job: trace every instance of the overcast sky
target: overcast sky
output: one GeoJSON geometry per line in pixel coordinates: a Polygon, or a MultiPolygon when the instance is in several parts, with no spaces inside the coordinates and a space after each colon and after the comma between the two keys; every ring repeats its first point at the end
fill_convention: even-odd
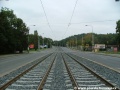
{"type": "Polygon", "coordinates": [[[49,22],[51,29],[50,29],[43,10],[40,0],[0,0],[0,7],[6,7],[13,10],[17,17],[21,18],[26,24],[30,29],[30,33],[34,33],[34,30],[37,30],[40,36],[47,37],[54,39],[52,40],[59,40],[63,39],[72,35],[75,35],[83,33],[88,33],[92,32],[92,26],[93,28],[93,32],[95,33],[102,34],[111,33],[115,33],[116,23],[117,20],[120,20],[120,0],[119,2],[115,2],[115,0],[78,0],[70,25],[70,19],[72,15],[73,10],[75,5],[76,0],[42,0],[43,5],[49,22]],[[91,25],[89,26],[84,26],[86,25],[91,25]],[[32,25],[36,25],[37,26],[32,26],[32,25]],[[67,28],[68,26],[68,30],[67,28]]]}

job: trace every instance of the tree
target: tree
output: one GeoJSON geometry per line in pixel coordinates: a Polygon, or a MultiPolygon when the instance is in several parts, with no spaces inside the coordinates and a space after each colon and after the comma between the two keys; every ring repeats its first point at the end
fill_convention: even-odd
{"type": "Polygon", "coordinates": [[[28,44],[27,39],[28,29],[22,19],[16,17],[16,16],[13,11],[14,10],[10,10],[7,8],[1,8],[0,13],[0,45],[1,43],[0,48],[0,54],[9,53],[13,53],[18,50],[18,51],[22,52],[24,50],[22,49],[27,49],[27,42],[28,44]]]}
{"type": "Polygon", "coordinates": [[[14,51],[14,39],[13,41],[14,38],[13,33],[10,31],[13,31],[12,27],[12,23],[13,21],[16,17],[13,13],[12,9],[11,11],[7,8],[2,8],[0,12],[0,44],[1,42],[0,49],[0,53],[6,53],[13,52],[14,51]],[[10,46],[12,46],[13,44],[13,47],[10,46]]]}
{"type": "MultiPolygon", "coordinates": [[[[75,37],[77,38],[77,42],[78,48],[80,46],[84,46],[85,48],[86,45],[90,47],[92,46],[92,41],[91,43],[92,39],[92,34],[90,33],[86,33],[88,34],[82,33],[84,34],[80,34],[72,36],[71,36],[62,40],[56,42],[55,40],[54,43],[59,43],[57,44],[64,43],[65,47],[66,45],[70,47],[73,46],[75,46],[76,45],[75,40],[76,42],[75,37]]],[[[117,43],[116,36],[118,36],[114,33],[101,34],[97,34],[93,33],[94,35],[94,44],[100,44],[113,45],[117,45],[117,43]]],[[[118,38],[120,37],[119,35],[118,38]]]]}
{"type": "Polygon", "coordinates": [[[33,34],[29,34],[29,44],[34,44],[34,35],[33,34]]]}
{"type": "Polygon", "coordinates": [[[28,31],[29,30],[26,26],[22,19],[18,18],[17,19],[17,24],[16,22],[17,27],[15,31],[14,32],[15,38],[16,36],[16,41],[15,46],[16,44],[16,50],[20,51],[21,52],[24,50],[22,49],[27,49],[28,43],[27,37],[28,31]]]}
{"type": "Polygon", "coordinates": [[[120,20],[119,20],[115,23],[117,24],[116,29],[117,39],[119,46],[120,44],[120,20]]]}

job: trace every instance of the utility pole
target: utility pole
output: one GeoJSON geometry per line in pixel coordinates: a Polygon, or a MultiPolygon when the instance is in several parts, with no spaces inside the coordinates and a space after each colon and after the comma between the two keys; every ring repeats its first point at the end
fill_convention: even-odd
{"type": "Polygon", "coordinates": [[[94,51],[94,39],[93,30],[93,26],[91,25],[84,25],[86,26],[90,26],[92,29],[92,51],[94,51]]]}
{"type": "MultiPolygon", "coordinates": [[[[43,48],[44,46],[44,36],[43,37],[43,48]]],[[[42,34],[44,35],[44,33],[42,34]]]]}
{"type": "MultiPolygon", "coordinates": [[[[29,54],[29,30],[28,32],[28,48],[27,49],[29,54]]],[[[35,25],[29,25],[29,27],[32,26],[37,26],[35,25]]]]}
{"type": "Polygon", "coordinates": [[[77,48],[77,37],[74,36],[76,40],[75,39],[76,46],[76,50],[77,48]]]}
{"type": "Polygon", "coordinates": [[[38,37],[38,50],[40,50],[40,45],[39,34],[38,37]]]}

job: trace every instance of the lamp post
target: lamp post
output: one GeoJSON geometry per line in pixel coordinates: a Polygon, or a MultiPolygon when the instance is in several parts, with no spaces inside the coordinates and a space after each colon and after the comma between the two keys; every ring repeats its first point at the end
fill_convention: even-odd
{"type": "Polygon", "coordinates": [[[83,44],[83,34],[82,36],[82,46],[83,44]]]}
{"type": "Polygon", "coordinates": [[[49,48],[52,48],[51,40],[48,38],[49,43],[47,44],[50,45],[49,48]]]}
{"type": "MultiPolygon", "coordinates": [[[[43,48],[44,46],[44,36],[43,37],[43,48]]],[[[42,34],[44,35],[44,33],[42,34]]]]}
{"type": "Polygon", "coordinates": [[[77,37],[74,36],[76,40],[76,50],[77,48],[77,37]]]}
{"type": "Polygon", "coordinates": [[[83,51],[84,43],[83,45],[84,41],[83,36],[82,34],[82,40],[81,45],[82,43],[81,48],[82,52],[83,51]]]}
{"type": "MultiPolygon", "coordinates": [[[[27,49],[29,54],[29,29],[28,31],[28,48],[27,49]]],[[[32,26],[37,26],[35,25],[29,25],[29,27],[32,26]]]]}
{"type": "Polygon", "coordinates": [[[40,49],[40,45],[39,34],[38,37],[38,52],[40,49]]]}
{"type": "Polygon", "coordinates": [[[86,26],[90,26],[92,29],[92,50],[93,52],[94,45],[94,41],[93,30],[93,26],[91,25],[84,25],[86,26]]]}

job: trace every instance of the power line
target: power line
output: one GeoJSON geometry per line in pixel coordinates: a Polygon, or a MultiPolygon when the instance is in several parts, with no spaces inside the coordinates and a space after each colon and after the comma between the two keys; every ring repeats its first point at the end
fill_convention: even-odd
{"type": "Polygon", "coordinates": [[[105,20],[101,21],[92,21],[84,22],[72,23],[70,24],[79,24],[84,23],[88,23],[101,22],[107,22],[116,21],[118,20],[105,20]]]}
{"type": "MultiPolygon", "coordinates": [[[[106,20],[96,21],[92,21],[80,22],[74,22],[69,24],[69,26],[73,24],[77,24],[86,23],[92,23],[97,22],[95,23],[99,22],[97,23],[102,22],[110,22],[120,20],[118,19],[116,20],[106,20]]],[[[65,25],[68,25],[68,23],[51,23],[51,25],[58,25],[56,24],[60,25],[59,24],[63,25],[67,24],[65,25]]],[[[43,24],[48,24],[46,23],[40,23],[43,24]]]]}
{"type": "Polygon", "coordinates": [[[65,36],[66,32],[67,34],[68,29],[71,24],[71,23],[74,13],[78,0],[76,0],[76,1],[72,14],[69,22],[66,30],[63,36],[61,37],[65,36]]]}
{"type": "Polygon", "coordinates": [[[68,28],[71,23],[72,18],[76,7],[78,0],[76,0],[76,2],[72,13],[69,24],[68,23],[68,28]]]}
{"type": "MultiPolygon", "coordinates": [[[[45,11],[45,9],[43,5],[42,0],[40,0],[44,13],[47,21],[47,23],[52,33],[53,33],[53,31],[49,23],[49,21],[47,15],[45,11]]],[[[54,35],[53,34],[53,36],[54,36],[54,35]]]]}

